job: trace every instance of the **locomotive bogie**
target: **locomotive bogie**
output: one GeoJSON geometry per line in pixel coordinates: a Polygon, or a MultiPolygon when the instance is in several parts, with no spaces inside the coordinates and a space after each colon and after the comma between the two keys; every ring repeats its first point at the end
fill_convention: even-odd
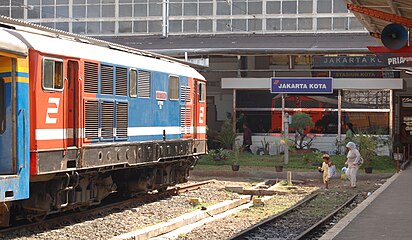
{"type": "Polygon", "coordinates": [[[102,169],[98,172],[80,172],[75,171],[57,175],[52,180],[48,180],[44,182],[31,182],[30,187],[31,191],[29,199],[21,201],[19,208],[19,214],[32,219],[36,216],[40,216],[97,205],[110,194],[116,192],[124,196],[132,196],[136,194],[140,194],[155,190],[161,190],[173,185],[187,181],[190,167],[193,165],[194,159],[192,156],[158,164],[143,165],[139,167],[133,167],[117,169],[102,169]]]}
{"type": "Polygon", "coordinates": [[[86,173],[82,174],[77,172],[70,172],[57,176],[52,181],[32,183],[30,187],[32,191],[28,200],[24,200],[21,205],[22,209],[28,213],[32,213],[35,212],[45,214],[50,214],[56,212],[71,210],[75,209],[81,206],[87,206],[99,204],[102,200],[117,189],[116,183],[114,183],[110,174],[94,173],[86,173]]]}

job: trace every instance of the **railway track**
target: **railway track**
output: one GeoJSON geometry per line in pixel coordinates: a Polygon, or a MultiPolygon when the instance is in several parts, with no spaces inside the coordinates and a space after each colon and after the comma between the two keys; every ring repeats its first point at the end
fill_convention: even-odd
{"type": "Polygon", "coordinates": [[[231,237],[232,240],[253,239],[292,239],[296,240],[301,239],[318,239],[319,235],[323,232],[322,227],[331,222],[338,213],[355,201],[357,194],[344,201],[340,206],[333,205],[329,206],[327,204],[328,198],[322,199],[326,196],[319,196],[319,194],[313,194],[298,203],[297,205],[271,217],[231,237]]]}
{"type": "Polygon", "coordinates": [[[62,225],[66,223],[69,224],[77,219],[83,219],[89,216],[93,215],[97,215],[103,213],[112,209],[121,209],[131,204],[138,202],[148,202],[163,199],[168,196],[175,195],[181,193],[195,190],[200,188],[202,186],[214,182],[214,180],[205,181],[199,182],[177,186],[170,187],[164,191],[159,192],[155,192],[124,200],[117,202],[110,203],[88,209],[83,211],[75,212],[71,212],[52,215],[48,218],[41,221],[31,223],[27,221],[21,221],[15,226],[0,229],[0,238],[3,239],[8,233],[30,228],[40,228],[44,225],[51,225],[57,223],[57,222],[62,225]]]}

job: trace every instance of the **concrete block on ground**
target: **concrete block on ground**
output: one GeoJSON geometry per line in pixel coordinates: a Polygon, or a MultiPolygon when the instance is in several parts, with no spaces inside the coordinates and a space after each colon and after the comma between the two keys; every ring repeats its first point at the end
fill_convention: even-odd
{"type": "Polygon", "coordinates": [[[140,240],[147,239],[161,235],[174,230],[183,226],[197,222],[203,219],[223,212],[249,202],[249,197],[241,197],[240,199],[232,200],[228,200],[208,207],[207,210],[197,210],[183,215],[163,223],[158,224],[124,234],[115,237],[111,240],[118,240],[122,239],[133,240],[140,240]]]}
{"type": "Polygon", "coordinates": [[[259,197],[255,197],[254,199],[253,197],[253,205],[256,206],[264,206],[265,202],[264,204],[264,199],[263,199],[259,197]]]}
{"type": "Polygon", "coordinates": [[[282,191],[266,189],[245,189],[243,192],[244,195],[262,196],[280,195],[284,195],[288,193],[284,191],[282,191]]]}

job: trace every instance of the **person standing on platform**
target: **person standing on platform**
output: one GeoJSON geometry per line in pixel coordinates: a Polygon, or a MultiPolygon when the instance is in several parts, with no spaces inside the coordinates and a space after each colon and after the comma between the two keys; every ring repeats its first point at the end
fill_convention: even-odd
{"type": "Polygon", "coordinates": [[[347,126],[346,133],[345,141],[348,142],[352,141],[354,137],[355,133],[353,128],[353,124],[349,122],[345,125],[347,126]]]}
{"type": "Polygon", "coordinates": [[[349,151],[348,152],[347,156],[347,160],[345,163],[348,167],[348,169],[346,173],[347,178],[349,178],[351,187],[354,188],[356,187],[356,181],[357,183],[356,177],[359,166],[356,162],[360,162],[361,155],[360,154],[356,147],[356,144],[352,142],[348,142],[346,146],[349,151]]]}
{"type": "Polygon", "coordinates": [[[247,152],[252,153],[250,147],[252,144],[252,134],[250,128],[248,127],[246,122],[244,122],[243,125],[243,145],[242,147],[244,152],[247,152]]]}
{"type": "MultiPolygon", "coordinates": [[[[406,130],[407,124],[406,123],[402,123],[401,125],[400,134],[400,141],[403,147],[404,148],[400,150],[404,153],[404,159],[405,159],[409,158],[409,154],[411,154],[407,152],[412,150],[409,148],[410,135],[408,133],[407,128],[406,130]]],[[[398,149],[393,149],[396,151],[398,151],[398,149]]]]}
{"type": "Polygon", "coordinates": [[[406,129],[406,123],[402,123],[401,125],[400,136],[400,141],[403,146],[407,147],[408,143],[408,133],[406,129]]]}

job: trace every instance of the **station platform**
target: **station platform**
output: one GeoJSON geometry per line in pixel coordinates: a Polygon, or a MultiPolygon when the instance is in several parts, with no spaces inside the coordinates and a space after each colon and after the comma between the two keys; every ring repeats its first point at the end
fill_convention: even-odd
{"type": "Polygon", "coordinates": [[[395,174],[384,184],[360,204],[319,239],[325,240],[336,239],[334,240],[363,239],[369,239],[380,240],[378,239],[393,240],[412,239],[412,205],[412,170],[410,167],[398,173],[395,174]]]}

